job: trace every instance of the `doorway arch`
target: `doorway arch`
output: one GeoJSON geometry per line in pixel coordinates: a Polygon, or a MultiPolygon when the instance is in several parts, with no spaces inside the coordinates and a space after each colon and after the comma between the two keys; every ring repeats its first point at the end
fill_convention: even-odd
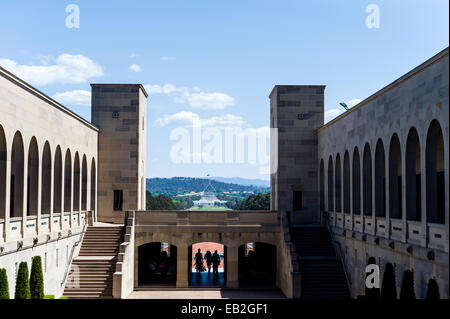
{"type": "Polygon", "coordinates": [[[259,242],[252,243],[247,243],[239,247],[238,259],[239,279],[239,283],[240,287],[245,286],[267,286],[274,287],[276,286],[277,266],[276,267],[277,261],[276,246],[267,243],[259,242]]]}
{"type": "Polygon", "coordinates": [[[153,242],[145,244],[138,247],[138,286],[144,286],[155,285],[172,286],[176,286],[177,270],[177,247],[169,243],[161,242],[153,242]]]}
{"type": "Polygon", "coordinates": [[[226,285],[226,246],[220,243],[212,242],[199,242],[191,245],[188,250],[189,262],[188,261],[189,273],[189,286],[194,287],[220,287],[226,285]],[[220,256],[220,262],[217,268],[218,274],[214,276],[214,269],[212,261],[209,269],[206,255],[208,251],[210,251],[212,260],[215,252],[220,256]],[[196,259],[199,249],[203,259],[202,260],[204,271],[197,270],[196,265],[196,259]]]}

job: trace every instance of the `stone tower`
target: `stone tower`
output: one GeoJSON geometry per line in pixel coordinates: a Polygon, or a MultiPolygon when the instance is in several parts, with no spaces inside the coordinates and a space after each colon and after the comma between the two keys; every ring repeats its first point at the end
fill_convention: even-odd
{"type": "Polygon", "coordinates": [[[292,221],[299,224],[319,221],[318,182],[318,144],[317,129],[324,124],[324,86],[276,85],[269,97],[271,107],[271,126],[272,130],[271,139],[271,161],[272,165],[271,172],[271,210],[291,211],[292,221]]]}
{"type": "Polygon", "coordinates": [[[99,127],[98,148],[98,188],[97,192],[98,204],[97,217],[99,221],[108,222],[123,223],[126,210],[145,209],[145,200],[146,180],[145,176],[146,152],[146,117],[147,93],[141,84],[92,84],[92,123],[99,127]]]}

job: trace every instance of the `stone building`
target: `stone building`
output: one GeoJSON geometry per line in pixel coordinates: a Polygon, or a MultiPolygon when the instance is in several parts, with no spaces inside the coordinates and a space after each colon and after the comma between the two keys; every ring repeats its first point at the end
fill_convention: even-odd
{"type": "Polygon", "coordinates": [[[429,279],[436,280],[442,298],[449,298],[449,70],[449,52],[447,48],[330,122],[324,125],[324,107],[325,85],[276,85],[270,96],[271,119],[271,189],[271,211],[190,212],[186,211],[145,211],[146,91],[139,84],[92,84],[92,123],[88,122],[4,69],[0,68],[0,268],[6,268],[12,298],[19,263],[37,256],[42,257],[46,294],[76,298],[126,298],[135,288],[146,289],[149,284],[160,284],[161,276],[150,272],[147,262],[162,253],[170,260],[171,285],[182,290],[190,286],[193,244],[208,242],[224,245],[224,289],[250,288],[255,289],[279,288],[288,298],[355,298],[365,294],[365,270],[368,263],[377,263],[382,277],[387,264],[393,265],[398,293],[406,270],[413,271],[415,295],[419,298],[425,298],[429,279]],[[251,254],[245,249],[253,246],[251,254]]]}

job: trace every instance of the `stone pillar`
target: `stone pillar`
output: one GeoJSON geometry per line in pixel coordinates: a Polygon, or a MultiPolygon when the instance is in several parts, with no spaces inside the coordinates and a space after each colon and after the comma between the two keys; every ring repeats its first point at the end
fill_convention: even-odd
{"type": "Polygon", "coordinates": [[[5,213],[4,234],[4,241],[7,242],[9,237],[10,229],[10,208],[11,186],[11,151],[7,150],[6,171],[5,197],[5,213]]]}
{"type": "Polygon", "coordinates": [[[375,235],[376,231],[376,216],[375,207],[376,203],[375,188],[375,180],[376,182],[375,173],[375,168],[376,162],[375,164],[376,144],[375,147],[371,149],[371,173],[372,177],[371,180],[372,186],[371,184],[372,202],[371,212],[372,218],[372,235],[375,235]]]}
{"type": "MultiPolygon", "coordinates": [[[[364,216],[365,218],[364,209],[364,145],[363,148],[362,157],[360,153],[359,160],[360,158],[360,168],[359,166],[360,172],[360,202],[361,228],[361,232],[365,233],[365,225],[364,216]]],[[[359,147],[358,150],[359,152],[359,147]]]]}
{"type": "Polygon", "coordinates": [[[401,167],[402,181],[401,190],[402,194],[401,198],[402,202],[402,242],[406,242],[406,236],[407,220],[407,216],[406,195],[406,144],[404,148],[401,152],[401,163],[402,163],[401,167]]]}
{"type": "Polygon", "coordinates": [[[69,224],[69,228],[72,228],[73,211],[74,205],[73,206],[74,196],[74,185],[75,185],[74,181],[75,161],[76,153],[73,153],[73,155],[71,151],[71,160],[71,184],[70,191],[71,189],[70,200],[70,211],[69,224]]]}
{"type": "Polygon", "coordinates": [[[188,246],[186,245],[178,245],[177,254],[177,274],[176,287],[179,288],[186,288],[189,286],[188,279],[188,262],[189,264],[188,255],[188,246]]]}
{"type": "Polygon", "coordinates": [[[341,178],[340,187],[341,191],[340,196],[341,198],[340,203],[341,201],[341,206],[340,208],[343,215],[343,220],[344,220],[343,224],[343,228],[345,228],[345,213],[344,206],[345,208],[344,201],[344,167],[345,157],[345,153],[342,153],[340,157],[340,174],[341,178]]]}
{"type": "Polygon", "coordinates": [[[389,146],[387,153],[385,150],[385,197],[386,203],[385,201],[386,209],[386,215],[385,219],[386,223],[385,234],[385,238],[389,239],[390,229],[390,205],[389,207],[390,199],[390,191],[389,193],[390,185],[389,180],[390,176],[389,175],[390,171],[389,170],[390,166],[389,157],[389,146]]]}
{"type": "Polygon", "coordinates": [[[21,232],[22,238],[24,238],[26,234],[27,209],[28,209],[27,203],[28,193],[28,157],[29,155],[28,148],[25,148],[25,144],[24,143],[24,147],[23,176],[23,199],[22,208],[23,212],[22,217],[22,228],[21,232]]]}
{"type": "Polygon", "coordinates": [[[60,224],[60,228],[62,231],[63,221],[64,212],[65,202],[65,165],[65,154],[62,150],[61,159],[62,157],[61,166],[61,191],[61,205],[60,224]]]}
{"type": "Polygon", "coordinates": [[[39,150],[38,153],[39,160],[38,163],[38,185],[37,204],[37,208],[36,229],[36,234],[38,235],[42,232],[40,231],[41,225],[41,210],[42,202],[41,204],[42,196],[42,166],[43,154],[42,150],[39,150]]]}
{"type": "MultiPolygon", "coordinates": [[[[426,191],[427,187],[426,179],[427,175],[426,168],[426,143],[422,142],[420,145],[420,159],[421,181],[421,189],[420,187],[421,195],[421,246],[426,248],[428,243],[427,228],[427,202],[426,191]]],[[[404,230],[407,231],[407,228],[404,230]]]]}
{"type": "Polygon", "coordinates": [[[83,173],[83,157],[81,157],[81,160],[79,160],[80,167],[79,172],[79,181],[78,200],[78,212],[77,225],[75,226],[80,226],[81,213],[82,209],[82,189],[83,185],[82,181],[83,173]]]}
{"type": "Polygon", "coordinates": [[[238,288],[239,286],[238,273],[238,246],[232,245],[231,245],[227,247],[227,251],[226,262],[227,262],[226,269],[227,280],[226,285],[227,288],[238,288]]]}
{"type": "Polygon", "coordinates": [[[354,228],[354,224],[353,205],[353,152],[351,155],[349,151],[349,183],[350,211],[350,219],[351,221],[350,230],[353,230],[354,228]]]}
{"type": "Polygon", "coordinates": [[[54,203],[54,178],[55,174],[54,169],[55,161],[55,157],[56,151],[55,154],[51,154],[51,159],[50,178],[50,199],[49,226],[49,232],[52,232],[53,226],[54,203]]]}

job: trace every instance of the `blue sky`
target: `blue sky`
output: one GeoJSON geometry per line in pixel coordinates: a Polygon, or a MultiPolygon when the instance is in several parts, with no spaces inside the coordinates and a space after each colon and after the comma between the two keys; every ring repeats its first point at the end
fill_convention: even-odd
{"type": "Polygon", "coordinates": [[[207,174],[226,177],[267,178],[257,165],[249,163],[181,164],[171,162],[170,152],[176,141],[169,140],[172,129],[179,127],[189,128],[192,119],[200,119],[205,127],[224,127],[261,128],[269,126],[269,94],[275,84],[326,84],[325,103],[328,119],[340,112],[339,102],[357,101],[365,98],[448,46],[449,4],[447,0],[369,0],[227,1],[111,1],[30,1],[0,1],[0,64],[90,121],[89,83],[142,83],[148,90],[147,177],[193,176],[201,177],[207,174]],[[80,28],[66,28],[66,6],[72,3],[78,5],[80,12],[80,28]],[[380,28],[366,28],[366,6],[376,4],[380,10],[380,28]]]}

